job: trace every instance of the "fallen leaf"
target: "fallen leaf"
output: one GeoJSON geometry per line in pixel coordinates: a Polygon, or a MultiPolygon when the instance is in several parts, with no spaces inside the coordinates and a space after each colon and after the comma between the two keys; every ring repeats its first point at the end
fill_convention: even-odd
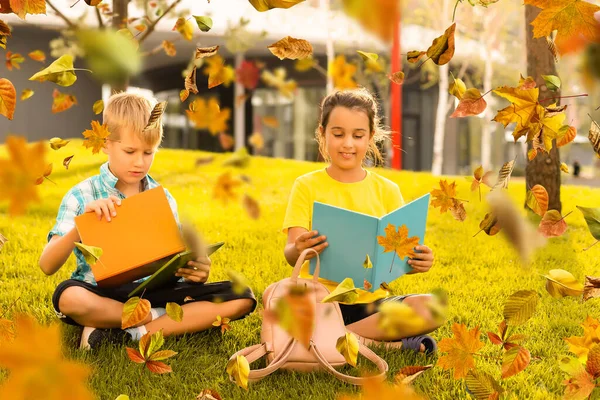
{"type": "Polygon", "coordinates": [[[179,17],[177,20],[175,25],[172,30],[174,31],[178,31],[185,40],[190,41],[192,40],[194,28],[192,23],[184,18],[185,17],[179,17]]]}
{"type": "Polygon", "coordinates": [[[547,280],[546,285],[546,289],[551,296],[557,298],[561,298],[567,296],[578,296],[583,293],[584,287],[572,274],[565,270],[561,269],[553,269],[548,272],[548,275],[543,275],[547,280]]]}
{"type": "Polygon", "coordinates": [[[139,350],[127,347],[125,349],[130,360],[136,363],[144,364],[148,370],[154,373],[160,374],[172,372],[171,367],[161,361],[172,357],[178,353],[170,350],[158,350],[164,345],[164,338],[161,329],[152,334],[147,333],[139,340],[139,350]]]}
{"type": "Polygon", "coordinates": [[[47,177],[51,174],[53,166],[53,164],[51,163],[47,165],[46,168],[42,174],[36,179],[35,184],[38,185],[42,184],[44,180],[44,178],[48,179],[47,177]]]}
{"type": "Polygon", "coordinates": [[[166,309],[166,314],[173,320],[177,322],[181,322],[183,318],[183,311],[182,307],[178,304],[173,302],[167,302],[165,309],[166,309]]]}
{"type": "Polygon", "coordinates": [[[257,201],[249,195],[245,194],[243,198],[243,206],[247,213],[252,219],[256,220],[260,218],[260,207],[257,201]]]}
{"type": "Polygon", "coordinates": [[[238,385],[247,390],[248,390],[248,381],[250,369],[248,361],[244,356],[239,356],[239,354],[236,358],[229,360],[226,366],[226,371],[234,380],[238,385]]]}
{"type": "Polygon", "coordinates": [[[524,370],[529,364],[531,360],[531,356],[529,351],[525,348],[521,346],[517,346],[512,348],[504,353],[503,357],[502,370],[502,378],[505,379],[518,373],[524,370]]]}
{"type": "Polygon", "coordinates": [[[339,353],[343,355],[347,363],[355,367],[357,362],[359,346],[358,340],[354,334],[350,332],[346,332],[344,336],[339,337],[336,342],[336,348],[339,353]]]}
{"type": "Polygon", "coordinates": [[[508,297],[504,304],[503,317],[507,325],[512,326],[522,325],[532,317],[537,307],[539,300],[539,296],[537,292],[532,290],[520,290],[508,297]]]}
{"type": "Polygon", "coordinates": [[[475,370],[471,370],[466,374],[465,381],[468,392],[477,400],[497,400],[499,394],[503,393],[504,389],[499,384],[492,376],[484,372],[475,370]]]}
{"type": "Polygon", "coordinates": [[[394,378],[395,382],[399,384],[409,384],[413,382],[416,378],[427,370],[433,367],[433,364],[422,366],[410,366],[401,368],[394,378]]]}
{"type": "Polygon", "coordinates": [[[11,81],[5,78],[0,78],[0,114],[6,116],[9,120],[13,119],[16,103],[16,91],[11,81]]]}
{"type": "Polygon", "coordinates": [[[373,286],[370,282],[365,279],[364,278],[363,285],[363,289],[367,291],[369,291],[371,290],[373,286]]]}
{"type": "Polygon", "coordinates": [[[206,16],[193,16],[199,28],[202,32],[208,32],[212,27],[213,26],[213,22],[211,18],[206,16]]]}
{"type": "Polygon", "coordinates": [[[40,62],[45,62],[46,58],[45,54],[43,51],[39,50],[36,50],[29,53],[28,54],[28,55],[32,60],[40,62]]]}
{"type": "Polygon", "coordinates": [[[231,172],[227,171],[219,176],[213,190],[213,198],[222,201],[226,206],[230,200],[237,201],[237,194],[234,190],[242,184],[240,181],[231,177],[231,172]]]}
{"type": "Polygon", "coordinates": [[[321,300],[321,303],[333,302],[337,302],[347,304],[354,304],[358,298],[357,288],[355,288],[353,280],[350,278],[345,278],[330,294],[325,297],[321,300]]]}
{"type": "Polygon", "coordinates": [[[198,90],[196,82],[196,66],[193,66],[193,67],[186,76],[184,83],[185,85],[185,90],[186,94],[182,97],[180,92],[180,95],[181,101],[185,101],[189,95],[189,93],[197,94],[198,90]]]}
{"type": "Polygon", "coordinates": [[[250,285],[246,277],[241,273],[230,268],[227,272],[228,277],[232,284],[232,289],[235,294],[240,295],[244,294],[248,290],[250,285]]]}
{"type": "MultiPolygon", "coordinates": [[[[587,301],[592,298],[596,298],[600,297],[600,277],[586,276],[583,291],[583,301],[587,301]]],[[[0,248],[1,250],[2,238],[0,234],[0,248]]]]}
{"type": "Polygon", "coordinates": [[[57,59],[46,68],[30,77],[29,80],[43,82],[50,81],[64,87],[71,86],[77,79],[73,65],[73,56],[69,54],[65,54],[57,59]]]}
{"type": "Polygon", "coordinates": [[[573,399],[582,400],[587,399],[595,388],[595,384],[592,377],[578,360],[571,357],[562,357],[559,361],[559,368],[568,374],[568,378],[562,382],[566,387],[563,399],[573,399]]]}
{"type": "Polygon", "coordinates": [[[75,156],[73,155],[66,157],[63,161],[64,168],[65,167],[68,171],[68,168],[72,159],[75,156]]]}
{"type": "Polygon", "coordinates": [[[33,90],[29,89],[24,89],[21,94],[21,98],[20,96],[21,101],[27,100],[28,99],[33,96],[34,92],[33,90]]]}
{"type": "Polygon", "coordinates": [[[99,121],[92,121],[91,124],[92,129],[84,131],[83,135],[85,139],[82,145],[86,148],[92,148],[92,154],[96,154],[101,150],[110,134],[107,128],[107,124],[100,125],[99,121]]]}
{"type": "Polygon", "coordinates": [[[531,189],[527,191],[526,198],[526,203],[529,208],[537,214],[543,217],[546,212],[548,208],[548,194],[546,190],[542,185],[536,184],[531,189]]]}
{"type": "Polygon", "coordinates": [[[160,128],[162,121],[162,116],[166,109],[167,101],[163,101],[157,103],[153,108],[146,126],[145,125],[144,131],[161,129],[160,128]]]}
{"type": "Polygon", "coordinates": [[[136,296],[129,298],[123,306],[123,310],[121,320],[121,329],[129,328],[139,324],[146,319],[146,318],[150,313],[151,305],[149,301],[136,296]]]}
{"type": "Polygon", "coordinates": [[[58,89],[54,89],[53,94],[53,102],[51,110],[52,113],[57,113],[65,111],[69,109],[73,106],[78,104],[75,96],[70,94],[65,93],[61,93],[58,89]]]}
{"type": "Polygon", "coordinates": [[[439,358],[437,365],[444,369],[454,369],[454,378],[459,379],[465,377],[469,371],[475,368],[475,361],[473,355],[485,345],[479,340],[480,332],[478,326],[468,331],[466,325],[454,323],[452,327],[453,338],[445,338],[440,341],[438,347],[440,351],[448,353],[439,358]]]}
{"type": "Polygon", "coordinates": [[[53,150],[57,150],[67,145],[70,141],[71,140],[65,140],[58,137],[54,137],[49,140],[50,146],[53,150]]]}
{"type": "Polygon", "coordinates": [[[451,118],[471,116],[477,115],[483,112],[487,106],[487,104],[485,100],[482,96],[478,89],[472,88],[467,90],[463,93],[458,105],[455,110],[451,115],[451,118]]]}
{"type": "Polygon", "coordinates": [[[288,36],[268,46],[267,47],[271,53],[281,60],[286,59],[290,59],[294,60],[307,58],[313,54],[313,48],[309,42],[303,39],[298,39],[288,36]]]}
{"type": "Polygon", "coordinates": [[[94,113],[97,115],[103,112],[104,108],[104,104],[103,100],[98,100],[95,102],[94,103],[92,108],[94,113]]]}
{"type": "Polygon", "coordinates": [[[224,133],[225,132],[220,132],[218,138],[219,138],[219,142],[222,148],[223,149],[227,151],[231,150],[234,146],[235,144],[235,140],[232,135],[224,133]]]}

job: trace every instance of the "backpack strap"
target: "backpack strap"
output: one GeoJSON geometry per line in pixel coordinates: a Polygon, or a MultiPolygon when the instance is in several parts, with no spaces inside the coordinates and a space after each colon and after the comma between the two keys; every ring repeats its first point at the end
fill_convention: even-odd
{"type": "Polygon", "coordinates": [[[366,377],[357,377],[344,374],[336,370],[326,359],[319,350],[314,342],[311,339],[310,346],[310,350],[319,362],[327,371],[335,376],[339,379],[345,382],[356,385],[361,385],[365,383],[370,379],[385,380],[387,371],[389,367],[385,360],[384,360],[363,344],[359,342],[359,353],[366,357],[376,365],[380,373],[374,376],[366,377]]]}
{"type": "Polygon", "coordinates": [[[320,260],[318,252],[312,248],[307,248],[300,254],[294,267],[291,278],[292,282],[296,283],[300,273],[303,264],[305,259],[309,252],[314,252],[317,258],[316,265],[312,280],[317,283],[318,281],[320,270],[320,260]]]}
{"type": "MultiPolygon", "coordinates": [[[[249,379],[251,381],[259,380],[278,370],[288,359],[293,349],[295,342],[295,338],[291,338],[284,347],[283,351],[278,354],[269,365],[262,369],[250,370],[249,379]]],[[[255,345],[242,349],[231,356],[229,360],[235,359],[239,355],[245,356],[249,363],[250,364],[264,356],[268,353],[272,351],[271,349],[270,343],[266,342],[264,343],[255,345]]],[[[233,380],[231,376],[229,380],[233,380]]]]}

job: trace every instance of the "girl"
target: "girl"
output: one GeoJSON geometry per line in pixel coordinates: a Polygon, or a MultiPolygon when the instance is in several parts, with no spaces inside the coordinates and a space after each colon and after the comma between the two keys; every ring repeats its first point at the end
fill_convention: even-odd
{"type": "MultiPolygon", "coordinates": [[[[291,192],[283,225],[283,232],[288,234],[284,252],[287,262],[294,267],[301,251],[311,247],[320,253],[328,246],[325,236],[319,236],[317,231],[311,230],[313,201],[317,201],[378,217],[382,216],[400,207],[404,202],[399,188],[394,182],[363,168],[367,161],[383,162],[376,143],[386,138],[390,133],[380,127],[376,101],[365,88],[339,91],[325,97],[321,104],[321,113],[316,135],[320,153],[329,164],[326,168],[303,175],[296,179],[291,192]]],[[[405,302],[427,321],[423,334],[434,331],[437,327],[426,304],[431,295],[417,295],[389,296],[389,292],[380,288],[373,293],[360,290],[358,301],[353,305],[339,304],[347,329],[355,333],[365,344],[385,342],[387,346],[408,348],[417,351],[435,351],[437,347],[435,340],[427,335],[408,337],[403,331],[408,332],[400,325],[398,337],[391,337],[378,327],[378,305],[385,301],[405,302]]],[[[410,273],[428,272],[433,262],[433,252],[428,246],[416,246],[417,256],[408,262],[413,269],[410,273]]],[[[301,278],[309,277],[309,262],[302,266],[301,278]]],[[[320,279],[331,292],[338,283],[320,279]]],[[[313,258],[313,252],[306,258],[313,258]]]]}

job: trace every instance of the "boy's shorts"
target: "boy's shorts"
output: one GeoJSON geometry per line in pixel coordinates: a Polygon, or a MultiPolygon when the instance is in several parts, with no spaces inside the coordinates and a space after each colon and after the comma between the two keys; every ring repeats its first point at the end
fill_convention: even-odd
{"type": "MultiPolygon", "coordinates": [[[[143,297],[149,301],[153,307],[165,307],[167,302],[173,302],[181,305],[197,301],[207,301],[217,303],[246,298],[253,300],[253,305],[252,310],[238,319],[242,319],[256,308],[257,302],[251,289],[247,288],[242,294],[236,294],[233,290],[231,281],[223,281],[200,284],[196,283],[178,282],[168,286],[150,291],[146,291],[143,297]],[[194,300],[183,301],[189,296],[194,300]]],[[[55,290],[52,299],[53,306],[56,314],[62,321],[70,325],[81,326],[71,318],[61,313],[59,307],[59,300],[61,295],[68,287],[77,286],[85,289],[100,296],[110,298],[118,301],[124,303],[128,300],[128,294],[140,284],[138,283],[130,283],[112,288],[103,288],[86,282],[70,279],[60,283],[55,290]]]]}

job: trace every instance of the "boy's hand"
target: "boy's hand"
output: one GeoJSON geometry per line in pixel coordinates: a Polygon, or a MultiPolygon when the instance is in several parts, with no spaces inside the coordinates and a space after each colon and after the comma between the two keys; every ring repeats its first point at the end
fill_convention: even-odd
{"type": "Polygon", "coordinates": [[[432,266],[434,259],[433,253],[432,249],[427,246],[423,245],[418,245],[415,249],[417,252],[414,258],[409,259],[408,264],[414,269],[408,273],[410,274],[419,273],[430,271],[429,270],[432,266]]]}
{"type": "MultiPolygon", "coordinates": [[[[300,254],[307,248],[313,248],[319,255],[328,245],[328,244],[324,235],[313,238],[314,236],[318,235],[318,231],[314,230],[313,231],[309,231],[302,234],[297,237],[294,244],[295,244],[296,251],[300,254]]],[[[306,256],[305,260],[307,260],[315,257],[315,253],[311,252],[306,256]]]]}
{"type": "Polygon", "coordinates": [[[212,262],[208,256],[202,256],[193,261],[189,261],[186,267],[178,269],[175,276],[183,277],[185,281],[189,282],[202,283],[206,282],[209,276],[211,266],[212,262]]]}
{"type": "Polygon", "coordinates": [[[90,212],[94,212],[98,215],[98,220],[102,219],[103,214],[108,222],[111,222],[111,217],[115,217],[117,215],[115,205],[120,206],[122,201],[117,197],[112,194],[109,198],[96,200],[86,204],[85,208],[84,213],[90,212]]]}

